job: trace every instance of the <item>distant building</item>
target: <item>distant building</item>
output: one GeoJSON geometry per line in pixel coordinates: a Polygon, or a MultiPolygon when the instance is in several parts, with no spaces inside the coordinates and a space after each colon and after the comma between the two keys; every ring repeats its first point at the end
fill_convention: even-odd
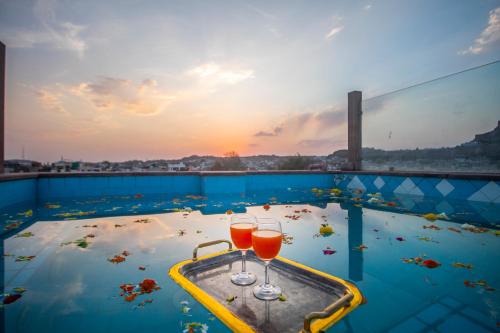
{"type": "Polygon", "coordinates": [[[38,162],[29,160],[19,159],[15,159],[11,160],[6,160],[4,163],[4,169],[5,173],[10,173],[37,172],[42,168],[42,164],[38,162]]]}
{"type": "Polygon", "coordinates": [[[103,171],[100,165],[96,163],[80,162],[75,162],[76,164],[74,169],[72,166],[72,170],[74,170],[80,172],[99,172],[103,171]]]}
{"type": "Polygon", "coordinates": [[[172,163],[167,164],[167,170],[170,171],[187,171],[188,169],[184,163],[182,162],[178,163],[172,163]]]}
{"type": "Polygon", "coordinates": [[[324,171],[328,168],[327,167],[326,163],[313,163],[315,164],[311,164],[308,166],[308,170],[315,171],[324,171]]]}
{"type": "Polygon", "coordinates": [[[73,161],[63,159],[62,157],[61,160],[53,163],[52,166],[52,171],[55,172],[70,172],[71,170],[73,165],[73,161]]]}

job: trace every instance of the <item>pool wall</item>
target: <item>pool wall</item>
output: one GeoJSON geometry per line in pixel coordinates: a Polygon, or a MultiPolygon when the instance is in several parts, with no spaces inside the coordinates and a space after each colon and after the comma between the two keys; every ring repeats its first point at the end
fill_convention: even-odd
{"type": "Polygon", "coordinates": [[[334,185],[332,175],[324,173],[292,174],[265,174],[227,173],[180,173],[178,174],[160,174],[156,175],[136,174],[106,176],[64,177],[42,177],[38,179],[37,193],[40,200],[53,200],[63,198],[73,198],[106,195],[155,194],[161,193],[174,194],[208,195],[213,194],[243,194],[251,192],[292,188],[330,187],[334,185]]]}
{"type": "Polygon", "coordinates": [[[37,178],[29,178],[27,179],[15,179],[8,181],[0,181],[0,208],[5,207],[16,204],[20,202],[35,202],[37,199],[37,178]]]}
{"type": "Polygon", "coordinates": [[[286,172],[227,172],[215,173],[193,172],[163,173],[148,173],[62,174],[0,175],[0,208],[21,202],[32,201],[46,202],[61,199],[109,195],[156,194],[160,193],[175,194],[209,195],[214,194],[242,194],[254,192],[291,189],[324,188],[338,187],[342,190],[357,190],[370,193],[380,192],[385,194],[421,196],[446,199],[465,200],[492,203],[500,203],[500,175],[475,175],[423,174],[347,172],[311,172],[290,171],[286,172]]]}

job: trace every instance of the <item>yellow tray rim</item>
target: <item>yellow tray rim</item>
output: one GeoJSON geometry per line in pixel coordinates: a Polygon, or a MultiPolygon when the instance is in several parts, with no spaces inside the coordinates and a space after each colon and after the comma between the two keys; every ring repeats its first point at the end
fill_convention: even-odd
{"type": "MultiPolygon", "coordinates": [[[[210,311],[227,326],[234,332],[249,333],[256,333],[254,329],[211,296],[180,273],[181,268],[190,263],[194,262],[191,258],[180,262],[172,266],[169,271],[170,277],[210,311]]],[[[347,281],[296,262],[279,256],[275,258],[289,264],[338,282],[347,286],[353,294],[353,298],[350,306],[341,308],[330,316],[326,318],[314,320],[311,325],[311,332],[316,333],[327,329],[336,323],[345,316],[364,302],[364,297],[356,286],[352,283],[347,281]]],[[[233,251],[229,250],[222,251],[198,257],[198,261],[222,255],[233,251]]]]}

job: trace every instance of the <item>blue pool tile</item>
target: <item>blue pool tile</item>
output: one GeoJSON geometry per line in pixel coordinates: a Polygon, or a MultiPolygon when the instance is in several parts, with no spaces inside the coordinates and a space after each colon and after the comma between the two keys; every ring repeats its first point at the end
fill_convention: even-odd
{"type": "Polygon", "coordinates": [[[450,317],[443,323],[437,327],[437,330],[441,332],[466,332],[483,333],[487,333],[492,332],[479,322],[473,321],[465,316],[457,314],[450,317]]]}
{"type": "Polygon", "coordinates": [[[424,200],[422,200],[415,202],[415,206],[413,208],[414,211],[420,213],[425,213],[438,211],[436,209],[436,204],[434,201],[428,200],[427,201],[424,197],[424,200]]]}
{"type": "Polygon", "coordinates": [[[435,186],[441,182],[443,178],[433,177],[423,177],[427,182],[434,186],[435,186]]]}
{"type": "Polygon", "coordinates": [[[161,179],[162,192],[164,193],[168,193],[172,192],[173,188],[173,183],[172,176],[162,176],[161,179]]]}
{"type": "Polygon", "coordinates": [[[418,320],[414,318],[410,318],[402,323],[395,327],[394,327],[387,332],[392,333],[413,333],[420,332],[427,326],[418,320]]]}
{"type": "Polygon", "coordinates": [[[246,190],[245,176],[208,176],[202,178],[202,195],[230,193],[244,193],[246,190]]]}
{"type": "Polygon", "coordinates": [[[340,181],[337,183],[337,187],[345,190],[350,182],[354,176],[351,174],[346,174],[341,176],[344,176],[339,178],[340,181]]]}
{"type": "Polygon", "coordinates": [[[431,178],[424,178],[419,182],[418,186],[420,189],[424,194],[424,196],[429,197],[437,197],[441,198],[442,194],[437,190],[435,186],[435,182],[433,182],[431,178]]]}
{"type": "Polygon", "coordinates": [[[26,201],[34,200],[36,196],[36,179],[24,179],[26,180],[10,181],[0,182],[0,207],[16,204],[21,202],[26,201]],[[4,193],[9,194],[4,196],[4,193]]]}
{"type": "Polygon", "coordinates": [[[372,193],[380,192],[378,188],[375,186],[374,182],[377,177],[378,176],[372,176],[368,175],[362,180],[367,190],[367,192],[372,193]]]}
{"type": "Polygon", "coordinates": [[[478,322],[491,329],[495,331],[496,325],[495,321],[484,314],[474,309],[469,306],[466,307],[466,308],[461,311],[461,313],[465,315],[474,321],[478,322]]]}
{"type": "Polygon", "coordinates": [[[450,296],[448,296],[443,298],[440,301],[440,303],[453,309],[460,307],[463,304],[456,299],[450,296]]]}
{"type": "Polygon", "coordinates": [[[420,186],[418,185],[425,179],[427,178],[425,177],[409,177],[413,182],[416,186],[420,186]]]}
{"type": "Polygon", "coordinates": [[[500,196],[500,187],[497,182],[491,181],[481,188],[480,192],[486,197],[488,201],[493,202],[495,202],[500,196]]]}
{"type": "Polygon", "coordinates": [[[489,181],[483,180],[470,180],[470,183],[478,190],[482,189],[485,185],[487,185],[489,181]]]}
{"type": "Polygon", "coordinates": [[[334,186],[338,186],[337,187],[342,183],[343,180],[344,182],[345,176],[343,175],[335,175],[334,174],[333,179],[334,186]]]}
{"type": "Polygon", "coordinates": [[[357,175],[358,178],[364,185],[366,189],[368,186],[367,187],[370,177],[369,175],[357,175]]]}
{"type": "Polygon", "coordinates": [[[401,184],[405,179],[405,177],[393,176],[389,177],[387,177],[388,179],[385,186],[384,187],[384,192],[394,192],[395,189],[401,185],[401,184]]]}
{"type": "Polygon", "coordinates": [[[135,191],[136,177],[134,176],[130,176],[132,177],[123,177],[123,185],[127,190],[127,194],[133,194],[135,191]]]}
{"type": "Polygon", "coordinates": [[[171,193],[195,194],[201,193],[201,177],[199,176],[184,175],[184,176],[171,176],[172,185],[171,183],[172,188],[170,189],[171,193]]]}
{"type": "Polygon", "coordinates": [[[455,179],[450,179],[446,180],[455,188],[447,195],[447,198],[457,199],[461,200],[465,200],[471,196],[471,195],[477,191],[475,187],[469,180],[455,179]]]}
{"type": "Polygon", "coordinates": [[[432,324],[438,321],[443,319],[449,314],[451,310],[448,308],[442,305],[438,304],[434,304],[429,307],[425,309],[417,315],[417,318],[427,324],[432,324]]]}

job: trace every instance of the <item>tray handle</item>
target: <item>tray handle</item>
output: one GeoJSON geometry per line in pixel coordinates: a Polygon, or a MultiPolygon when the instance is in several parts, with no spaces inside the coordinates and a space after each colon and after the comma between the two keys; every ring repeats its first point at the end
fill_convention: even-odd
{"type": "Polygon", "coordinates": [[[192,259],[193,261],[197,261],[197,255],[198,249],[214,245],[222,243],[227,243],[230,251],[231,249],[232,251],[232,244],[230,241],[226,240],[214,240],[216,241],[212,241],[200,244],[193,250],[193,255],[192,259]]]}
{"type": "Polygon", "coordinates": [[[304,327],[303,332],[309,333],[311,324],[314,319],[318,319],[325,318],[330,316],[341,308],[349,305],[354,296],[352,292],[348,288],[345,294],[335,302],[328,306],[320,312],[312,312],[308,314],[304,317],[304,327]]]}

